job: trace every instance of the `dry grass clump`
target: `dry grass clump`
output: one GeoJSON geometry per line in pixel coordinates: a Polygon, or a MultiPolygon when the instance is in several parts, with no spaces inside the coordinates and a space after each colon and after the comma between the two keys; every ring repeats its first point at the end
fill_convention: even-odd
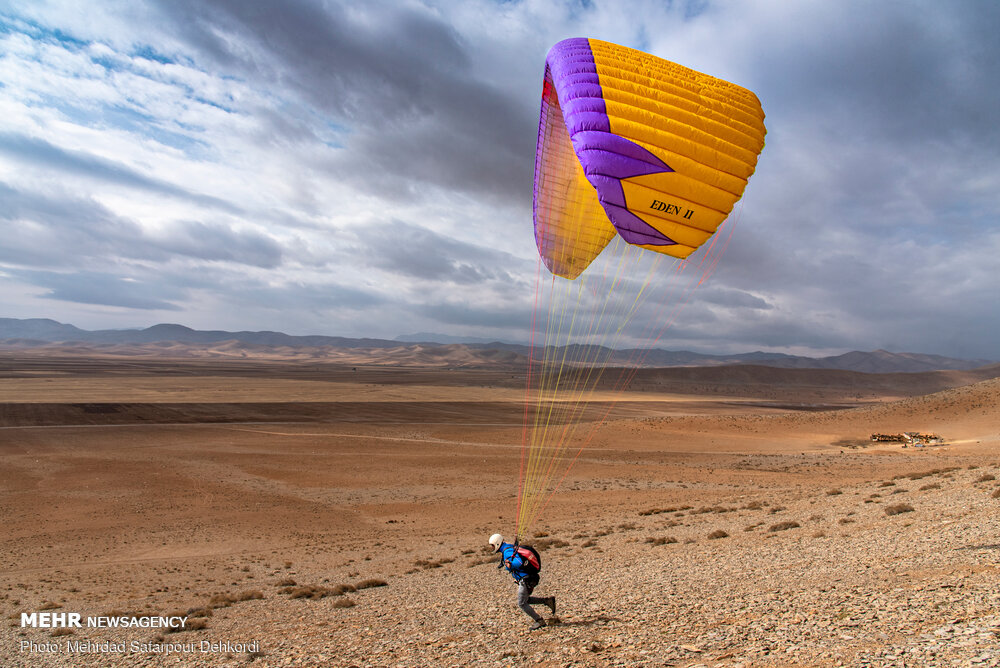
{"type": "Polygon", "coordinates": [[[356,605],[354,601],[346,597],[335,600],[332,604],[332,607],[337,608],[348,608],[353,607],[356,605]]]}
{"type": "Polygon", "coordinates": [[[787,530],[800,527],[799,523],[795,521],[784,521],[770,526],[768,530],[770,532],[774,532],[787,530]]]}
{"type": "Polygon", "coordinates": [[[646,538],[645,543],[651,544],[655,546],[658,546],[677,543],[678,541],[675,537],[671,536],[666,536],[664,537],[650,537],[646,538]]]}
{"type": "Polygon", "coordinates": [[[589,539],[580,545],[584,548],[589,548],[597,546],[598,542],[592,539],[589,539]]]}
{"type": "Polygon", "coordinates": [[[887,515],[891,516],[908,512],[913,512],[913,507],[908,504],[900,503],[901,504],[896,504],[885,507],[884,511],[887,515]]]}
{"type": "Polygon", "coordinates": [[[445,558],[435,561],[425,560],[423,559],[415,561],[414,565],[425,570],[443,567],[446,564],[451,563],[455,560],[451,558],[445,558]]]}
{"type": "Polygon", "coordinates": [[[827,491],[826,494],[828,496],[840,495],[843,494],[842,490],[835,488],[827,491]]]}
{"type": "Polygon", "coordinates": [[[364,589],[388,586],[388,584],[386,581],[379,579],[367,579],[362,581],[355,584],[354,586],[356,590],[360,590],[364,589]]]}
{"type": "Polygon", "coordinates": [[[985,474],[981,476],[975,481],[978,483],[992,481],[996,480],[995,475],[991,474],[985,474]]]}
{"type": "Polygon", "coordinates": [[[39,606],[38,610],[43,611],[61,608],[63,606],[60,604],[52,601],[48,601],[39,606]]]}
{"type": "Polygon", "coordinates": [[[184,612],[177,611],[170,613],[170,616],[187,617],[185,624],[179,627],[169,627],[164,630],[165,633],[178,633],[186,631],[194,631],[208,629],[208,622],[207,618],[212,616],[212,609],[207,607],[192,608],[184,612]]]}
{"type": "Polygon", "coordinates": [[[304,598],[312,600],[316,600],[330,596],[342,596],[346,593],[356,591],[356,587],[348,584],[342,584],[332,587],[328,587],[316,585],[310,585],[290,587],[280,590],[279,593],[286,595],[291,599],[304,598]]]}
{"type": "Polygon", "coordinates": [[[719,529],[712,532],[708,534],[708,539],[719,539],[729,537],[729,534],[723,530],[719,529]]]}
{"type": "Polygon", "coordinates": [[[786,510],[786,508],[782,506],[774,506],[776,507],[772,507],[769,511],[769,514],[775,514],[782,511],[786,510]]]}
{"type": "Polygon", "coordinates": [[[940,475],[950,473],[959,469],[959,467],[947,467],[943,468],[938,468],[923,472],[916,472],[894,477],[897,478],[907,477],[911,480],[916,480],[935,475],[940,475]]]}
{"type": "Polygon", "coordinates": [[[642,516],[680,512],[693,509],[691,506],[682,506],[678,507],[655,508],[640,512],[639,515],[642,516]]]}
{"type": "Polygon", "coordinates": [[[554,538],[546,538],[546,539],[535,541],[532,546],[533,547],[540,552],[550,548],[558,548],[567,547],[571,544],[563,540],[554,538]]]}
{"type": "MultiPolygon", "coordinates": [[[[150,613],[141,613],[124,611],[117,609],[113,609],[103,614],[104,616],[111,617],[126,617],[130,619],[137,619],[151,616],[150,613]]],[[[182,613],[178,616],[184,616],[182,613]]]]}
{"type": "Polygon", "coordinates": [[[277,582],[275,586],[281,587],[285,587],[294,586],[297,584],[295,580],[291,578],[285,578],[277,582]]]}
{"type": "Polygon", "coordinates": [[[923,485],[918,489],[921,491],[926,491],[934,489],[941,489],[941,483],[931,483],[923,485]]]}
{"type": "Polygon", "coordinates": [[[997,499],[995,498],[1000,498],[1000,487],[998,487],[992,492],[991,497],[997,499]]]}
{"type": "Polygon", "coordinates": [[[736,508],[731,508],[720,506],[708,506],[692,510],[689,514],[693,515],[698,514],[706,514],[711,513],[718,514],[736,511],[736,508]]]}
{"type": "Polygon", "coordinates": [[[211,597],[208,604],[212,608],[217,608],[228,607],[234,603],[250,600],[263,599],[263,593],[258,590],[248,590],[235,594],[216,594],[211,597]]]}
{"type": "MultiPolygon", "coordinates": [[[[470,568],[486,564],[496,564],[498,559],[491,554],[488,556],[483,556],[475,559],[471,559],[468,565],[470,568]]],[[[412,573],[416,572],[415,568],[414,570],[408,571],[408,573],[412,573]]]]}
{"type": "Polygon", "coordinates": [[[72,635],[76,632],[70,628],[55,628],[49,635],[53,637],[57,637],[69,635],[72,635]]]}

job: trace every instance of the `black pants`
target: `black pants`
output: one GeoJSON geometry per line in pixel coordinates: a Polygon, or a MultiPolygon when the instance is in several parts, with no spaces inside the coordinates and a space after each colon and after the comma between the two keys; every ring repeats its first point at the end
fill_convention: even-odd
{"type": "Polygon", "coordinates": [[[545,602],[544,598],[530,596],[539,581],[539,575],[531,575],[522,579],[519,583],[517,602],[521,610],[535,621],[539,621],[543,618],[531,608],[531,604],[541,604],[545,602]]]}

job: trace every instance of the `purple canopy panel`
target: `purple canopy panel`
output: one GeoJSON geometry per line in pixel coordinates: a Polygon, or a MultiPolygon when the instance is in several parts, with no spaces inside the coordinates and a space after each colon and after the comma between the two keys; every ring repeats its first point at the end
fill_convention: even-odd
{"type": "MultiPolygon", "coordinates": [[[[621,237],[629,243],[648,245],[672,245],[676,243],[628,210],[621,181],[630,177],[674,171],[654,154],[634,142],[612,133],[595,62],[587,38],[572,38],[558,43],[549,52],[546,62],[546,94],[551,95],[553,87],[577,156],[588,180],[595,187],[600,202],[621,237]]],[[[546,101],[543,93],[543,114],[546,101]]]]}

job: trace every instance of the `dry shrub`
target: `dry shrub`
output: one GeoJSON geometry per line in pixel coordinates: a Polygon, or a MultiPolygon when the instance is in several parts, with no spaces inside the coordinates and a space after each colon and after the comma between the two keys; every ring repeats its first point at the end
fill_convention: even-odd
{"type": "Polygon", "coordinates": [[[550,548],[557,548],[568,547],[569,543],[560,539],[550,538],[545,539],[534,542],[533,547],[540,552],[550,548]]]}
{"type": "Polygon", "coordinates": [[[366,579],[354,585],[356,590],[359,590],[371,588],[388,586],[388,583],[386,581],[379,579],[366,579]]]}
{"type": "Polygon", "coordinates": [[[230,594],[214,594],[209,601],[209,606],[213,608],[221,608],[230,606],[232,603],[236,602],[236,597],[230,594]]]}
{"type": "Polygon", "coordinates": [[[237,602],[241,602],[251,600],[256,600],[263,599],[264,597],[262,592],[258,590],[246,590],[237,595],[236,600],[237,602]]]}
{"type": "Polygon", "coordinates": [[[646,538],[645,542],[653,545],[658,546],[677,543],[678,541],[675,537],[671,536],[664,537],[650,537],[646,538]]]}
{"type": "Polygon", "coordinates": [[[758,501],[753,501],[744,506],[744,509],[751,510],[759,510],[763,508],[763,504],[758,501]]]}
{"type": "Polygon", "coordinates": [[[76,632],[72,629],[68,628],[58,628],[53,630],[49,635],[53,637],[57,637],[69,635],[72,635],[76,632]]]}
{"type": "Polygon", "coordinates": [[[820,531],[815,532],[812,537],[815,538],[822,538],[826,537],[826,533],[824,531],[820,530],[820,531]]]}
{"type": "Polygon", "coordinates": [[[708,539],[719,539],[729,537],[729,534],[723,530],[719,529],[712,532],[708,535],[708,539]]]}
{"type": "Polygon", "coordinates": [[[978,483],[992,481],[996,480],[996,477],[992,474],[985,474],[981,476],[975,481],[978,483]]]}
{"type": "Polygon", "coordinates": [[[297,584],[295,580],[291,578],[286,578],[277,582],[275,586],[282,587],[287,587],[294,586],[297,584]]]}
{"type": "Polygon", "coordinates": [[[769,514],[775,514],[781,511],[787,510],[786,509],[786,508],[782,506],[774,506],[776,507],[772,507],[769,511],[769,514]]]}
{"type": "Polygon", "coordinates": [[[917,472],[909,474],[905,476],[912,480],[916,480],[934,475],[938,475],[950,473],[959,470],[959,467],[947,467],[945,468],[938,468],[923,472],[917,472]]]}
{"type": "Polygon", "coordinates": [[[549,533],[545,531],[539,531],[534,533],[534,537],[535,539],[548,537],[549,533]]]}
{"type": "Polygon", "coordinates": [[[851,523],[854,523],[854,520],[849,518],[842,518],[838,520],[838,523],[843,525],[851,523]]]}
{"type": "Polygon", "coordinates": [[[594,547],[597,546],[598,542],[592,539],[590,539],[581,544],[581,547],[586,548],[594,547]]]}
{"type": "MultiPolygon", "coordinates": [[[[150,616],[148,613],[142,613],[123,611],[118,609],[114,609],[105,613],[104,616],[111,617],[126,617],[130,619],[137,619],[150,616]]],[[[179,616],[184,616],[183,614],[179,614],[179,616]]]]}
{"type": "Polygon", "coordinates": [[[826,494],[828,496],[840,495],[843,494],[842,490],[835,488],[827,491],[826,494]]]}
{"type": "Polygon", "coordinates": [[[183,614],[176,614],[172,616],[186,616],[190,618],[201,617],[209,617],[213,616],[213,612],[211,608],[203,607],[199,608],[193,608],[189,609],[183,614]]]}
{"type": "MultiPolygon", "coordinates": [[[[496,564],[497,562],[496,558],[491,554],[490,556],[486,556],[471,560],[468,565],[470,568],[486,564],[496,564]]],[[[418,571],[414,570],[408,571],[408,573],[413,573],[418,571]]]]}
{"type": "Polygon", "coordinates": [[[51,601],[47,601],[42,604],[37,610],[43,611],[61,608],[62,606],[61,604],[51,601]]]}
{"type": "Polygon", "coordinates": [[[800,527],[799,523],[795,521],[784,521],[773,525],[769,527],[768,531],[773,532],[782,531],[800,527]]]}
{"type": "Polygon", "coordinates": [[[895,482],[891,481],[885,481],[880,484],[880,487],[884,487],[895,486],[896,484],[895,482]]]}
{"type": "Polygon", "coordinates": [[[184,626],[182,630],[205,630],[208,626],[208,621],[204,618],[197,618],[193,619],[188,619],[184,626]]]}
{"type": "MultiPolygon", "coordinates": [[[[183,626],[175,627],[167,627],[164,632],[167,633],[178,633],[186,631],[204,630],[209,627],[207,617],[212,615],[209,609],[206,615],[195,615],[194,612],[206,611],[206,609],[199,609],[195,611],[189,611],[187,615],[188,618],[183,626]]],[[[185,616],[176,613],[174,616],[185,616]]]]}
{"type": "Polygon", "coordinates": [[[1000,487],[998,487],[992,492],[991,497],[997,499],[995,498],[1000,498],[1000,487]]]}
{"type": "Polygon", "coordinates": [[[332,607],[337,608],[348,608],[353,607],[356,605],[354,601],[348,598],[344,597],[336,600],[332,603],[332,607]]]}
{"type": "Polygon", "coordinates": [[[307,598],[311,600],[316,600],[330,596],[341,596],[348,592],[352,592],[356,591],[356,587],[346,584],[341,584],[333,587],[327,587],[315,585],[310,585],[290,587],[280,590],[279,593],[286,595],[290,598],[294,599],[299,598],[307,598]]]}
{"type": "Polygon", "coordinates": [[[891,516],[904,513],[911,512],[914,510],[909,504],[901,503],[888,506],[884,509],[886,515],[891,516]]]}
{"type": "Polygon", "coordinates": [[[940,483],[931,483],[923,485],[918,489],[921,491],[925,491],[935,489],[940,489],[941,487],[940,483]]]}

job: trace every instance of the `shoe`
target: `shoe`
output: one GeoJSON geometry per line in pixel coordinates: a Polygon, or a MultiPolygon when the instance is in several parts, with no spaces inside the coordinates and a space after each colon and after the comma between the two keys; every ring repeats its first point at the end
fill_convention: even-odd
{"type": "Polygon", "coordinates": [[[537,630],[543,628],[547,626],[546,622],[542,619],[539,619],[532,624],[529,628],[529,630],[537,630]]]}
{"type": "Polygon", "coordinates": [[[556,613],[556,600],[554,596],[552,596],[547,598],[544,604],[548,607],[553,615],[556,613]]]}

